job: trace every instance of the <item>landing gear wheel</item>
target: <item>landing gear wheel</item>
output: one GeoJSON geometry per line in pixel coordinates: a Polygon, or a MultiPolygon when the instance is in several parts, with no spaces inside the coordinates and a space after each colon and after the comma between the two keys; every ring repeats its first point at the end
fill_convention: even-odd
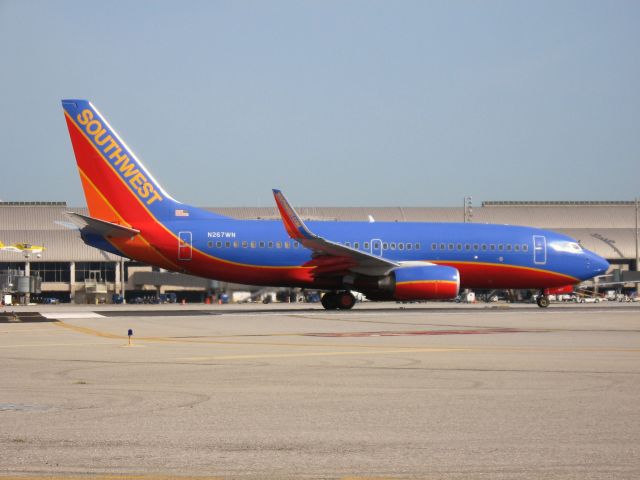
{"type": "Polygon", "coordinates": [[[545,295],[539,295],[537,299],[537,305],[542,308],[545,308],[549,306],[549,298],[545,295]]]}
{"type": "Polygon", "coordinates": [[[322,306],[327,310],[334,310],[338,309],[338,295],[334,292],[327,292],[322,296],[321,301],[322,306]]]}
{"type": "Polygon", "coordinates": [[[350,292],[343,292],[337,295],[338,302],[338,308],[342,310],[347,310],[352,309],[356,302],[356,297],[350,292]]]}
{"type": "Polygon", "coordinates": [[[356,302],[355,296],[351,292],[347,291],[343,291],[341,292],[328,292],[323,295],[321,299],[321,303],[326,310],[347,310],[352,309],[356,302]]]}

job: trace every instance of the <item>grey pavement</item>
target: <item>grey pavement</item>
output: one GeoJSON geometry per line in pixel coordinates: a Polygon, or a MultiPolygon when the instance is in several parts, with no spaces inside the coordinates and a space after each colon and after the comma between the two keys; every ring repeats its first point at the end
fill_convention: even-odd
{"type": "Polygon", "coordinates": [[[545,311],[534,306],[476,306],[367,304],[348,312],[328,312],[310,306],[192,306],[18,307],[12,310],[26,319],[0,324],[0,475],[37,478],[118,475],[247,478],[640,479],[640,304],[553,306],[545,311]],[[28,323],[26,312],[40,312],[52,321],[28,323]],[[133,345],[128,346],[127,329],[134,329],[133,345]]]}

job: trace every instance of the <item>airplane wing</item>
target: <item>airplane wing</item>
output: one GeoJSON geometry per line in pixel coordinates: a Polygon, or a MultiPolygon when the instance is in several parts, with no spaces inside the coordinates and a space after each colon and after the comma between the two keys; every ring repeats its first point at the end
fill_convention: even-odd
{"type": "Polygon", "coordinates": [[[65,212],[71,217],[72,221],[80,227],[81,231],[93,233],[106,237],[119,238],[131,238],[139,233],[139,230],[98,219],[73,212],[65,212]]]}
{"type": "Polygon", "coordinates": [[[368,275],[386,275],[392,270],[400,266],[400,264],[326,239],[311,232],[280,190],[273,189],[273,194],[287,232],[292,239],[299,242],[307,248],[313,251],[315,269],[313,273],[317,276],[336,274],[346,271],[368,275]]]}
{"type": "Polygon", "coordinates": [[[20,253],[22,251],[19,249],[14,245],[10,245],[0,244],[0,250],[5,251],[7,251],[16,253],[20,253]]]}

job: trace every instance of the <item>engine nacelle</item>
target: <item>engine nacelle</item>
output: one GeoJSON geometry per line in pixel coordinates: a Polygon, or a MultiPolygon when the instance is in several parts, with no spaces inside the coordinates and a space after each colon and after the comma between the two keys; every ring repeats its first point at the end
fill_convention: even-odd
{"type": "Polygon", "coordinates": [[[426,300],[449,299],[455,298],[459,294],[460,278],[458,270],[452,267],[437,265],[429,265],[427,266],[418,266],[402,267],[395,270],[390,274],[394,278],[393,287],[393,298],[396,300],[426,300]]]}

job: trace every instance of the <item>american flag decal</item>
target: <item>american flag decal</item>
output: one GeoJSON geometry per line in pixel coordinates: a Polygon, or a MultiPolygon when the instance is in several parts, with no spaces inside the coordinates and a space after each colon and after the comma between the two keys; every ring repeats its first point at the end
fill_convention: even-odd
{"type": "Polygon", "coordinates": [[[176,209],[175,212],[175,216],[178,217],[187,217],[189,216],[189,212],[183,209],[176,209]]]}

